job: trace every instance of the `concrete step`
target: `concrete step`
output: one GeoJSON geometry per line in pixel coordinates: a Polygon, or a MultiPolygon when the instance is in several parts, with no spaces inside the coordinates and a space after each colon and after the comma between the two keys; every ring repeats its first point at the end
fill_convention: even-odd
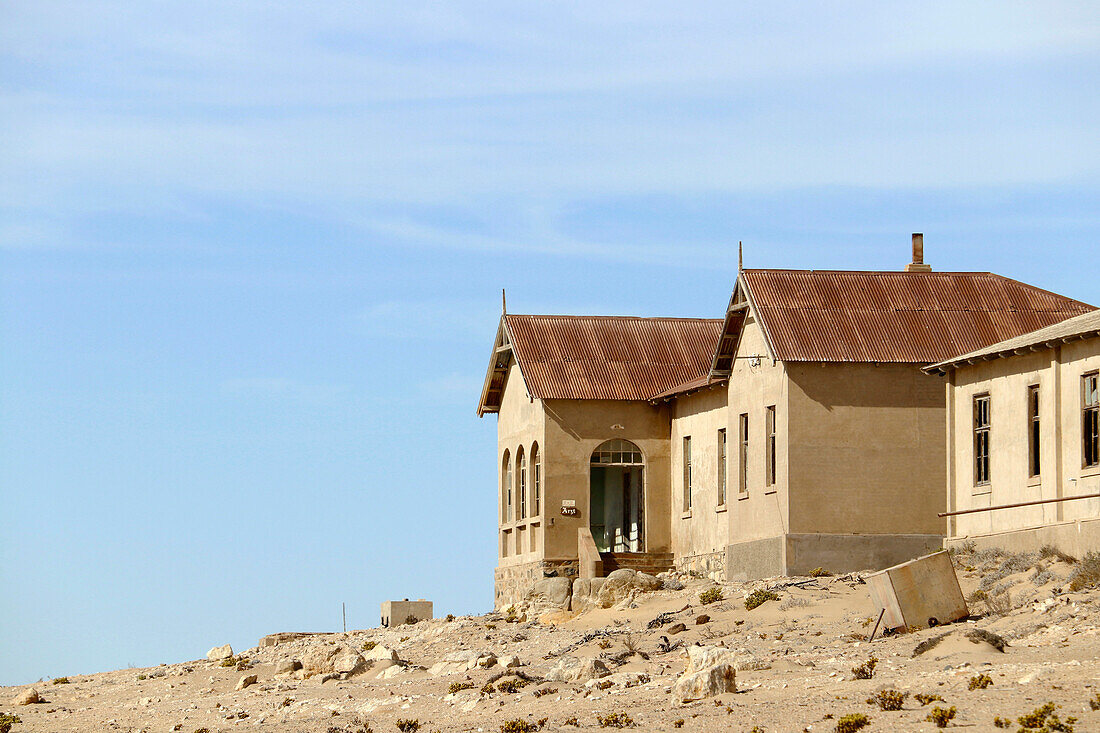
{"type": "Polygon", "coordinates": [[[605,576],[615,570],[624,568],[654,574],[672,569],[674,565],[674,555],[670,553],[601,553],[605,576]]]}

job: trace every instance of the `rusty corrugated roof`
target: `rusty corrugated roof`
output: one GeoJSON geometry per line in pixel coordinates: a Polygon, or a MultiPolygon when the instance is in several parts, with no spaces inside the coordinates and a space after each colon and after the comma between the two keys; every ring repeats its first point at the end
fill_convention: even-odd
{"type": "Polygon", "coordinates": [[[509,315],[504,316],[511,345],[531,396],[542,399],[644,400],[690,380],[706,376],[723,322],[715,319],[649,318],[614,316],[509,315]]]}
{"type": "Polygon", "coordinates": [[[951,358],[935,365],[925,368],[926,372],[946,373],[948,370],[964,366],[968,363],[1012,356],[1019,353],[1030,353],[1032,348],[1051,347],[1071,340],[1093,338],[1100,338],[1100,310],[1093,310],[1086,313],[1034,331],[1004,341],[998,342],[987,347],[951,358]]]}
{"type": "Polygon", "coordinates": [[[794,270],[746,270],[741,274],[754,309],[761,321],[777,359],[788,361],[914,363],[930,364],[1041,328],[1092,310],[1089,305],[992,273],[800,271],[794,270]]]}
{"type": "Polygon", "coordinates": [[[673,398],[683,396],[716,385],[728,382],[728,378],[719,378],[713,377],[708,374],[692,379],[668,389],[651,397],[650,400],[656,402],[663,400],[667,401],[673,398]]]}

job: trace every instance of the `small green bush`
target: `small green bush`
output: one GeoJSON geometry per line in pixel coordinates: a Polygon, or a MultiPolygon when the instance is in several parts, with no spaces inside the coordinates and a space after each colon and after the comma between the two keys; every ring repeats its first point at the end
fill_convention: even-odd
{"type": "Polygon", "coordinates": [[[520,719],[513,719],[506,722],[500,726],[500,733],[533,733],[539,730],[541,726],[536,723],[520,719]]]}
{"type": "Polygon", "coordinates": [[[745,600],[744,605],[747,610],[752,610],[769,601],[774,601],[779,600],[779,595],[775,592],[771,590],[760,589],[750,594],[745,600]]]}
{"type": "Polygon", "coordinates": [[[876,657],[872,657],[862,664],[852,668],[852,672],[855,679],[873,679],[875,668],[879,660],[876,657]]]}
{"type": "Polygon", "coordinates": [[[871,719],[867,716],[861,713],[853,713],[844,716],[837,721],[835,729],[836,733],[854,733],[871,724],[871,719]]]}
{"type": "Polygon", "coordinates": [[[520,679],[518,680],[504,680],[497,683],[497,689],[501,692],[512,694],[517,692],[529,683],[524,680],[520,679]]]}
{"type": "Polygon", "coordinates": [[[1095,711],[1100,710],[1100,693],[1093,696],[1093,698],[1088,701],[1091,710],[1095,711]]]}
{"type": "Polygon", "coordinates": [[[979,674],[979,675],[971,677],[968,684],[968,690],[985,689],[993,684],[992,678],[985,674],[979,674]]]}
{"type": "Polygon", "coordinates": [[[563,725],[571,726],[576,727],[580,727],[580,723],[578,719],[574,716],[573,716],[563,721],[563,725]]]}
{"type": "Polygon", "coordinates": [[[1010,728],[1012,724],[1010,720],[996,716],[993,720],[993,724],[995,728],[1001,729],[1005,729],[1010,728]]]}
{"type": "Polygon", "coordinates": [[[896,711],[902,709],[905,699],[909,696],[908,692],[901,692],[891,689],[886,689],[878,692],[868,698],[867,703],[877,705],[881,709],[885,711],[896,711]]]}
{"type": "Polygon", "coordinates": [[[943,701],[943,699],[940,695],[932,693],[917,693],[913,697],[923,706],[935,701],[943,701]]]}
{"type": "Polygon", "coordinates": [[[398,719],[395,724],[398,729],[403,733],[416,733],[420,727],[420,723],[418,719],[413,720],[411,719],[398,719]]]}
{"type": "Polygon", "coordinates": [[[20,723],[21,719],[17,716],[6,713],[0,713],[0,733],[9,733],[13,725],[20,723]]]}
{"type": "Polygon", "coordinates": [[[600,728],[619,728],[636,727],[632,718],[624,712],[614,712],[605,716],[597,715],[597,721],[600,728]]]}
{"type": "Polygon", "coordinates": [[[939,728],[945,728],[951,720],[955,717],[957,712],[956,707],[953,706],[948,709],[937,706],[931,710],[929,714],[924,720],[934,723],[939,728]]]}
{"type": "Polygon", "coordinates": [[[832,573],[826,570],[821,567],[817,567],[809,572],[810,577],[828,577],[832,576],[832,573]]]}
{"type": "Polygon", "coordinates": [[[724,595],[722,590],[719,586],[715,586],[700,593],[699,598],[701,604],[706,605],[720,601],[724,599],[724,595]]]}
{"type": "Polygon", "coordinates": [[[1055,713],[1056,705],[1052,702],[1048,702],[1036,709],[1032,713],[1021,716],[1017,719],[1021,727],[1021,733],[1027,733],[1027,731],[1040,731],[1044,733],[1058,732],[1063,733],[1073,733],[1074,725],[1078,720],[1074,717],[1068,717],[1063,723],[1055,713]]]}
{"type": "Polygon", "coordinates": [[[377,645],[377,641],[366,641],[363,645],[363,650],[370,651],[374,649],[377,645]]]}
{"type": "Polygon", "coordinates": [[[450,684],[448,690],[449,694],[454,694],[463,690],[474,688],[474,683],[467,681],[457,681],[450,684]]]}
{"type": "Polygon", "coordinates": [[[61,685],[70,684],[70,680],[66,677],[60,677],[53,680],[52,683],[54,685],[61,685]]]}

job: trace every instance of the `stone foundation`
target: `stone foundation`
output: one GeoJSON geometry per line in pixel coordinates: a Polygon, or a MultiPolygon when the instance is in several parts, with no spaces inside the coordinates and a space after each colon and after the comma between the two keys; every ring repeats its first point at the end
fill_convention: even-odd
{"type": "Polygon", "coordinates": [[[963,549],[971,546],[978,551],[995,548],[1014,553],[1025,552],[1035,552],[1045,545],[1050,545],[1071,556],[1080,558],[1091,551],[1100,551],[1100,519],[1090,519],[1064,522],[1042,526],[989,534],[953,537],[944,540],[944,546],[949,549],[963,549]]]}
{"type": "Polygon", "coordinates": [[[494,572],[495,584],[494,608],[502,609],[523,600],[531,590],[536,582],[546,577],[566,577],[572,579],[578,577],[578,561],[574,560],[555,561],[551,560],[542,560],[526,563],[497,567],[494,572]]]}
{"type": "Polygon", "coordinates": [[[724,551],[677,557],[675,561],[675,569],[679,572],[701,577],[706,577],[719,582],[726,580],[725,570],[727,553],[724,551]]]}
{"type": "Polygon", "coordinates": [[[749,580],[782,575],[808,575],[810,571],[819,567],[833,573],[843,573],[866,570],[880,570],[942,549],[943,539],[941,535],[907,534],[787,534],[780,536],[749,541],[728,546],[726,551],[725,565],[727,580],[749,580]]]}

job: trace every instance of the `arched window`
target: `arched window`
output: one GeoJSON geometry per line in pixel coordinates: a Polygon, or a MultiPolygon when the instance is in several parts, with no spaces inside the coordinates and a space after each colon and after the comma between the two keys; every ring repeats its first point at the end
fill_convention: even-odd
{"type": "Polygon", "coordinates": [[[519,510],[519,519],[525,519],[527,516],[527,467],[526,458],[522,445],[517,449],[516,468],[516,472],[518,480],[517,487],[519,510]]]}
{"type": "Polygon", "coordinates": [[[502,524],[511,521],[512,513],[512,466],[509,451],[505,449],[502,465],[502,524]]]}
{"type": "Polygon", "coordinates": [[[538,444],[533,443],[531,453],[532,477],[533,498],[532,505],[532,516],[539,516],[541,512],[541,453],[540,455],[538,444]]]}
{"type": "Polygon", "coordinates": [[[640,449],[632,442],[620,439],[607,440],[597,447],[591,457],[591,465],[643,465],[644,461],[640,449]]]}

